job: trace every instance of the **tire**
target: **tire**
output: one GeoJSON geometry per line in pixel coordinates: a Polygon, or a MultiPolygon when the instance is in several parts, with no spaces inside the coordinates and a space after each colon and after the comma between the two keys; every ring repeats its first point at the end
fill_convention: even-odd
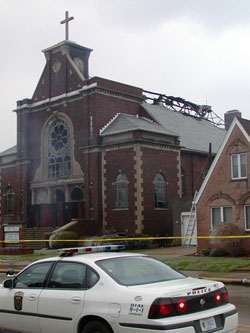
{"type": "Polygon", "coordinates": [[[84,327],[82,331],[82,333],[112,333],[111,329],[106,325],[100,321],[89,321],[84,327]]]}

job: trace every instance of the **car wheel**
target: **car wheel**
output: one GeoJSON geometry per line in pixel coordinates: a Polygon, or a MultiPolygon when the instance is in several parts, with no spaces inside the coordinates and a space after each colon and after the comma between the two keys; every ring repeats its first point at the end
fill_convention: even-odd
{"type": "Polygon", "coordinates": [[[82,333],[112,333],[112,331],[103,323],[99,321],[90,321],[92,322],[88,322],[84,327],[82,331],[82,333]]]}

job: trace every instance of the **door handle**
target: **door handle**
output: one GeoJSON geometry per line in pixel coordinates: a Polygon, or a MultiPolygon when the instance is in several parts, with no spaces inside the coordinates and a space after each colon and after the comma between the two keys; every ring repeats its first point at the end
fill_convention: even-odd
{"type": "Polygon", "coordinates": [[[36,300],[37,296],[36,294],[30,294],[28,297],[29,300],[32,301],[36,300]]]}
{"type": "Polygon", "coordinates": [[[79,296],[73,296],[70,301],[72,302],[70,303],[80,303],[81,299],[79,296]]]}

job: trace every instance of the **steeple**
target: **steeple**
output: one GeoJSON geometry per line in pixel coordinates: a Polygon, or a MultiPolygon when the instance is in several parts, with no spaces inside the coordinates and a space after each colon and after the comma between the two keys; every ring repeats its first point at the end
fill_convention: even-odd
{"type": "Polygon", "coordinates": [[[65,24],[65,40],[57,44],[42,51],[45,55],[46,60],[46,64],[33,96],[32,98],[32,102],[40,101],[74,91],[82,87],[84,81],[89,79],[89,57],[92,50],[69,40],[69,30],[68,23],[75,17],[69,17],[68,11],[66,11],[64,20],[59,23],[65,24]]]}

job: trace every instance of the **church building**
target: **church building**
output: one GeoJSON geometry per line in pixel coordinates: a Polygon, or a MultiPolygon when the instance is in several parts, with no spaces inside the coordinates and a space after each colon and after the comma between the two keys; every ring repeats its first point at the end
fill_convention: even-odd
{"type": "Polygon", "coordinates": [[[89,58],[92,50],[68,40],[67,35],[65,40],[43,51],[46,60],[45,66],[32,97],[17,101],[15,112],[17,117],[17,145],[0,154],[0,235],[3,247],[16,245],[29,246],[18,242],[22,239],[43,238],[45,234],[63,226],[74,226],[79,236],[84,237],[107,234],[165,236],[181,235],[180,215],[182,211],[189,211],[194,192],[199,189],[214,156],[218,150],[226,134],[226,130],[217,126],[197,112],[202,109],[180,98],[169,97],[148,92],[140,88],[96,76],[89,78],[89,58]],[[196,115],[173,109],[178,103],[184,105],[184,110],[196,109],[196,115]]]}

